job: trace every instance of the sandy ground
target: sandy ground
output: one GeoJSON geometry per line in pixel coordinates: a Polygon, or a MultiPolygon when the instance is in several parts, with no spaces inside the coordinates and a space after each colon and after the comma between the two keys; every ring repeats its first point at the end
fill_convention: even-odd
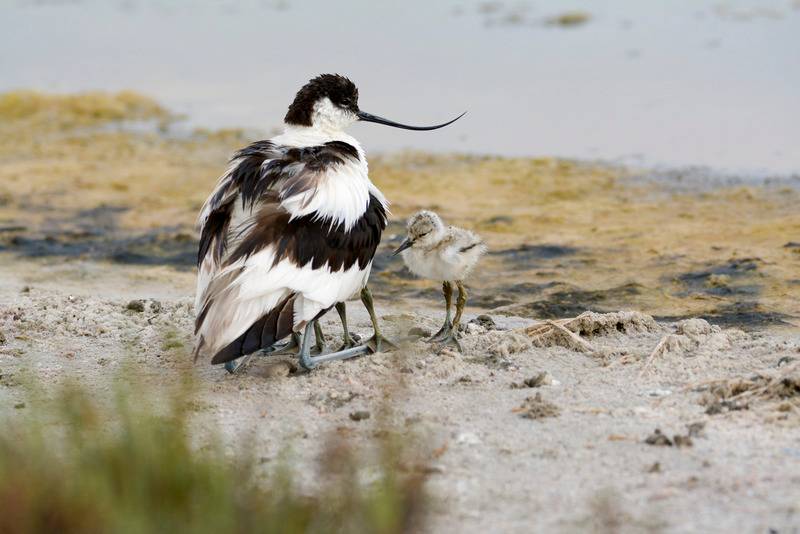
{"type": "MultiPolygon", "coordinates": [[[[371,283],[386,332],[403,337],[413,326],[434,332],[442,321],[437,284],[415,279],[390,252],[402,238],[403,218],[419,208],[437,209],[447,221],[479,231],[491,248],[472,278],[467,320],[488,312],[499,329],[470,325],[463,339],[464,353],[439,352],[420,340],[392,352],[324,366],[310,374],[290,373],[291,359],[259,359],[239,377],[190,358],[196,246],[193,218],[232,151],[254,139],[241,130],[198,132],[179,139],[157,128],[130,129],[118,121],[169,122],[169,113],[152,100],[131,93],[54,96],[21,91],[0,96],[0,417],[29,417],[34,410],[24,404],[26,375],[34,374],[45,391],[74,376],[100,397],[111,393],[115,376],[135,374],[158,388],[194,375],[198,392],[193,407],[198,439],[218,429],[230,445],[252,442],[266,471],[289,450],[301,484],[315,484],[321,452],[334,437],[364,450],[387,431],[401,434],[426,468],[434,504],[430,532],[539,531],[798,532],[800,523],[800,322],[800,219],[798,178],[741,181],[696,169],[665,173],[556,159],[404,154],[370,158],[371,176],[392,201],[393,214],[374,264],[371,283]],[[539,320],[575,317],[585,311],[637,310],[649,316],[593,316],[551,332],[521,333],[539,320]],[[350,415],[364,410],[371,417],[355,421],[350,415]],[[709,321],[682,323],[693,316],[709,321]]],[[[364,337],[370,332],[366,315],[358,302],[349,307],[352,327],[364,337]]],[[[338,344],[339,325],[334,315],[323,320],[330,346],[338,344]]]]}
{"type": "MultiPolygon", "coordinates": [[[[656,323],[641,315],[580,335],[592,352],[577,352],[552,336],[536,346],[519,330],[534,323],[529,319],[493,314],[499,331],[470,324],[463,338],[464,353],[437,353],[421,340],[393,352],[329,364],[313,372],[287,374],[289,358],[258,359],[239,377],[200,362],[192,366],[186,352],[190,344],[192,275],[158,267],[135,268],[88,262],[33,262],[0,255],[0,375],[1,415],[23,416],[24,388],[20,384],[27,369],[47,385],[74,376],[101,395],[130,360],[151,384],[168,383],[181,373],[192,373],[198,378],[197,429],[219,427],[231,446],[250,435],[265,466],[290,449],[293,467],[306,474],[303,484],[314,484],[318,459],[329,436],[337,436],[364,448],[385,427],[401,431],[422,450],[435,504],[430,523],[431,532],[630,531],[700,532],[797,532],[800,519],[800,385],[785,398],[746,394],[741,403],[719,404],[707,389],[711,381],[763,374],[776,377],[800,359],[800,332],[791,327],[751,330],[709,328],[706,323],[656,323]],[[675,435],[688,436],[691,445],[653,445],[645,442],[659,428],[672,442],[675,435]],[[651,352],[667,334],[666,349],[648,363],[651,352]],[[525,387],[524,381],[546,371],[539,387],[525,387]],[[143,299],[143,311],[127,309],[132,299],[143,299]],[[350,414],[368,411],[371,418],[355,421],[350,414]]],[[[390,309],[388,299],[377,300],[385,329],[393,336],[405,335],[411,326],[435,331],[442,315],[429,305],[405,301],[390,309]]],[[[352,327],[363,336],[369,334],[369,322],[360,304],[349,305],[352,327]]],[[[330,314],[322,321],[331,346],[338,341],[339,323],[330,314]]],[[[472,308],[466,319],[473,319],[480,310],[472,308]]]]}

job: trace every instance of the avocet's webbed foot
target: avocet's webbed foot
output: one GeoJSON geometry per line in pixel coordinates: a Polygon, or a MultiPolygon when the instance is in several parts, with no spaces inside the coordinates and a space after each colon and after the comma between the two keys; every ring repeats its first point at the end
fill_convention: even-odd
{"type": "Polygon", "coordinates": [[[362,345],[345,350],[317,356],[311,356],[311,337],[313,324],[309,323],[306,327],[302,340],[301,347],[298,355],[300,366],[307,370],[310,370],[316,367],[321,363],[330,361],[347,359],[364,354],[369,353],[369,347],[362,345]]]}
{"type": "Polygon", "coordinates": [[[448,336],[452,329],[452,323],[448,317],[442,327],[431,337],[426,341],[431,342],[436,342],[441,341],[447,336],[448,336]]]}
{"type": "Polygon", "coordinates": [[[363,345],[367,347],[374,353],[385,351],[397,350],[398,346],[387,338],[379,333],[377,333],[365,341],[363,345]]]}
{"type": "Polygon", "coordinates": [[[340,318],[343,329],[343,343],[338,349],[339,352],[356,346],[359,338],[350,334],[348,327],[346,313],[346,306],[345,302],[338,302],[335,306],[340,318]]]}
{"type": "Polygon", "coordinates": [[[462,348],[458,340],[458,332],[454,327],[441,339],[438,342],[442,348],[449,346],[453,347],[459,351],[459,352],[463,352],[462,348]]]}
{"type": "Polygon", "coordinates": [[[240,372],[244,369],[255,354],[256,353],[252,353],[242,357],[229,361],[224,364],[224,367],[227,372],[231,374],[236,374],[240,372]]]}
{"type": "Polygon", "coordinates": [[[275,355],[290,354],[294,352],[301,345],[300,336],[298,333],[293,332],[290,337],[289,341],[282,345],[269,352],[270,355],[275,355]]]}
{"type": "Polygon", "coordinates": [[[380,352],[384,350],[397,350],[397,345],[390,341],[382,335],[377,317],[375,312],[373,299],[369,288],[365,286],[362,290],[361,295],[361,299],[369,314],[375,334],[363,344],[368,347],[374,352],[380,352]]]}

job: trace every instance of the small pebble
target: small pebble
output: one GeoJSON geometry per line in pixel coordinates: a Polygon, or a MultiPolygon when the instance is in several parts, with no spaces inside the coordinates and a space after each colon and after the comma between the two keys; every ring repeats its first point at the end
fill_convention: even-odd
{"type": "Polygon", "coordinates": [[[482,327],[486,330],[496,330],[497,326],[494,320],[490,316],[485,314],[480,314],[476,318],[472,320],[467,324],[474,324],[478,325],[482,327]]]}
{"type": "Polygon", "coordinates": [[[455,435],[455,440],[458,444],[471,445],[477,445],[481,443],[481,439],[475,434],[470,432],[463,432],[455,435]]]}
{"type": "Polygon", "coordinates": [[[140,312],[138,313],[144,312],[145,308],[145,304],[143,300],[134,299],[129,302],[126,307],[127,310],[130,310],[136,312],[140,312]]]}
{"type": "Polygon", "coordinates": [[[369,411],[361,410],[359,411],[352,412],[349,414],[349,418],[354,421],[359,421],[369,419],[371,415],[369,411]]]}
{"type": "MultiPolygon", "coordinates": [[[[254,366],[250,372],[252,375],[264,378],[281,378],[288,377],[292,372],[296,370],[296,367],[287,361],[279,361],[266,364],[267,365],[254,366]]],[[[337,398],[332,396],[331,396],[331,398],[337,398]]]]}
{"type": "Polygon", "coordinates": [[[673,444],[672,440],[669,439],[669,437],[663,434],[660,429],[656,428],[654,433],[649,436],[645,439],[645,443],[650,445],[659,446],[672,446],[673,444]]]}
{"type": "Polygon", "coordinates": [[[15,409],[21,409],[26,407],[26,404],[23,402],[18,402],[20,403],[16,403],[14,406],[15,409]]]}
{"type": "Polygon", "coordinates": [[[430,337],[432,334],[430,330],[420,327],[413,327],[409,329],[407,334],[410,336],[423,337],[430,337]]]}

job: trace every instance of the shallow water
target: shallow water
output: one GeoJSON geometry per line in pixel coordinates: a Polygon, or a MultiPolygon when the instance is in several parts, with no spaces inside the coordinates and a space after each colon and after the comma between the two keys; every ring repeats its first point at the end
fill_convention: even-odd
{"type": "Polygon", "coordinates": [[[204,0],[195,2],[131,0],[11,0],[0,7],[0,89],[35,88],[44,90],[131,89],[145,92],[188,116],[187,127],[249,126],[267,132],[278,125],[295,90],[312,75],[330,70],[348,74],[361,86],[361,108],[399,120],[419,123],[439,121],[468,108],[469,116],[446,130],[423,135],[360,124],[353,129],[371,151],[390,151],[404,148],[512,155],[551,155],[675,166],[704,165],[748,175],[800,173],[800,3],[793,0],[698,1],[576,0],[560,3],[410,0],[402,3],[256,0],[241,2],[204,0]],[[575,10],[590,15],[587,22],[568,27],[546,24],[548,17],[575,10]]]}

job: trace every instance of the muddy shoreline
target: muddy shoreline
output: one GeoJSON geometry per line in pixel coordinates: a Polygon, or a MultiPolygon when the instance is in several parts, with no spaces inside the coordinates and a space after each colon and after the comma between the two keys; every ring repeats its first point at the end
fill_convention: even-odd
{"type": "MultiPolygon", "coordinates": [[[[434,498],[429,531],[570,532],[791,531],[798,519],[800,416],[800,191],[785,184],[722,184],[690,190],[657,180],[642,182],[640,172],[605,164],[544,158],[507,158],[409,153],[372,158],[370,175],[392,201],[392,217],[374,262],[370,281],[384,331],[394,338],[437,329],[442,318],[438,283],[414,279],[391,252],[402,239],[404,217],[421,207],[437,209],[447,221],[479,231],[491,249],[471,280],[462,353],[440,350],[419,339],[394,351],[323,366],[312,373],[299,373],[291,358],[260,358],[239,377],[191,358],[196,239],[192,221],[232,150],[250,141],[242,131],[200,132],[180,141],[155,132],[109,131],[108,125],[131,115],[167,118],[168,113],[144,97],[128,94],[123,97],[46,98],[27,103],[0,123],[0,418],[36,417],[25,397],[31,378],[46,389],[75,379],[101,398],[111,394],[114,377],[138,375],[154,388],[166,387],[189,375],[197,382],[197,398],[190,407],[197,436],[219,431],[228,446],[250,439],[264,470],[290,450],[300,486],[313,487],[324,444],[331,435],[365,449],[387,427],[413,440],[427,455],[427,486],[434,498]]],[[[370,321],[358,302],[348,307],[352,329],[368,336],[370,321]]],[[[339,325],[334,313],[321,319],[329,346],[338,343],[339,325]]]]}

